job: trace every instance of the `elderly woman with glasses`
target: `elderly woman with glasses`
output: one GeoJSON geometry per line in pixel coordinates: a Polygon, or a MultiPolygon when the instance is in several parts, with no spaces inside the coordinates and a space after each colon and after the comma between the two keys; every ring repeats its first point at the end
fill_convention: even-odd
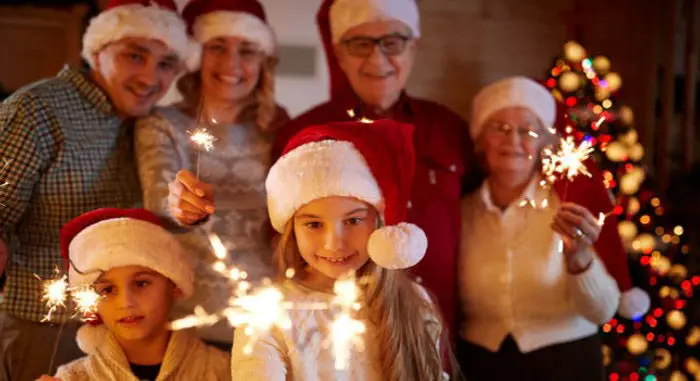
{"type": "Polygon", "coordinates": [[[420,36],[418,8],[414,0],[326,0],[319,11],[317,21],[326,48],[331,80],[331,100],[315,107],[283,127],[278,134],[273,149],[274,160],[282,151],[287,141],[304,127],[329,122],[364,118],[371,119],[390,119],[415,125],[414,145],[417,154],[416,168],[411,199],[408,204],[408,220],[420,226],[426,232],[429,242],[427,255],[412,271],[435,297],[449,326],[456,320],[456,259],[459,241],[459,206],[463,179],[471,179],[477,176],[472,170],[472,147],[466,124],[458,115],[441,105],[408,95],[404,88],[412,70],[420,36]]]}
{"type": "Polygon", "coordinates": [[[549,130],[555,122],[556,104],[548,89],[523,76],[505,79],[483,88],[475,98],[470,132],[476,143],[477,156],[487,176],[480,188],[464,198],[462,208],[462,240],[459,258],[459,284],[462,315],[458,355],[467,379],[479,381],[520,380],[586,380],[604,380],[601,346],[597,333],[598,327],[613,316],[619,303],[620,293],[616,281],[609,273],[594,246],[603,229],[592,211],[577,201],[591,199],[600,193],[572,192],[566,200],[552,187],[541,187],[540,152],[557,140],[549,130]]]}

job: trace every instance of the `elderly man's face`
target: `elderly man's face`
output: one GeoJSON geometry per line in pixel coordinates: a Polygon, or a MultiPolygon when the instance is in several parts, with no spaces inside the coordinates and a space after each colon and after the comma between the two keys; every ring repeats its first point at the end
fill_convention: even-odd
{"type": "Polygon", "coordinates": [[[95,66],[94,71],[98,76],[100,84],[108,94],[112,102],[119,113],[130,117],[142,117],[147,115],[166,92],[183,65],[173,50],[159,40],[140,38],[126,38],[108,45],[96,54],[95,66]]]}
{"type": "Polygon", "coordinates": [[[413,66],[416,48],[416,40],[412,39],[410,28],[400,21],[383,21],[362,24],[347,31],[336,46],[336,53],[340,66],[347,76],[354,91],[364,102],[384,110],[389,108],[395,103],[405,86],[413,66]]]}

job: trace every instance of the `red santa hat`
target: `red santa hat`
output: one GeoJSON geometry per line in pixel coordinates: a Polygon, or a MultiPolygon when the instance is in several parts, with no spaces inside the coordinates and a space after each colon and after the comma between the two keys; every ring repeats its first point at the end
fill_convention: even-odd
{"type": "Polygon", "coordinates": [[[417,226],[406,222],[407,210],[415,168],[415,154],[413,150],[413,126],[388,120],[380,120],[372,123],[346,122],[307,127],[289,141],[282,156],[272,167],[266,181],[268,208],[272,225],[279,232],[283,232],[287,224],[299,208],[317,199],[334,196],[354,197],[376,207],[385,225],[373,232],[369,239],[367,249],[370,257],[378,266],[389,269],[410,268],[422,259],[427,248],[427,239],[424,232],[417,226]]]}
{"type": "MultiPolygon", "coordinates": [[[[567,121],[564,117],[564,106],[557,103],[551,93],[542,85],[531,79],[523,77],[511,77],[496,82],[482,89],[475,98],[472,120],[470,128],[473,139],[477,138],[481,132],[485,120],[496,111],[511,107],[525,107],[538,116],[546,128],[555,127],[561,136],[568,136],[573,130],[567,131],[567,121]]],[[[605,220],[600,236],[594,245],[595,250],[610,274],[616,281],[619,289],[622,293],[618,313],[625,318],[634,319],[640,317],[646,313],[650,305],[649,295],[639,288],[633,287],[629,273],[629,264],[618,230],[617,216],[609,215],[605,220]]],[[[610,214],[614,207],[612,196],[604,184],[602,175],[593,161],[589,160],[586,165],[592,176],[576,176],[572,182],[565,178],[557,181],[552,185],[558,196],[568,202],[572,202],[584,206],[597,218],[601,213],[610,214]]]]}
{"type": "Polygon", "coordinates": [[[126,38],[133,37],[153,39],[161,41],[174,50],[179,57],[184,60],[190,55],[193,47],[187,34],[186,25],[177,12],[176,4],[171,0],[110,0],[105,10],[91,20],[83,37],[82,57],[94,68],[94,55],[110,43],[126,38]]]}
{"type": "MultiPolygon", "coordinates": [[[[133,265],[146,267],[155,271],[170,279],[182,292],[185,298],[193,294],[194,271],[184,251],[174,236],[162,227],[159,218],[152,213],[143,209],[117,209],[105,208],[86,213],[70,221],[61,229],[60,240],[62,255],[66,262],[70,287],[91,285],[104,273],[113,268],[133,265]]],[[[86,353],[91,353],[102,343],[107,332],[98,316],[79,329],[76,339],[80,348],[86,353]]]]}
{"type": "MultiPolygon", "coordinates": [[[[272,28],[268,25],[266,16],[263,6],[256,0],[191,0],[183,10],[183,15],[194,38],[201,45],[214,38],[223,36],[240,37],[257,44],[266,55],[271,56],[276,55],[276,40],[272,28]]],[[[189,59],[188,68],[195,70],[199,68],[200,62],[201,48],[195,55],[189,59]]]]}

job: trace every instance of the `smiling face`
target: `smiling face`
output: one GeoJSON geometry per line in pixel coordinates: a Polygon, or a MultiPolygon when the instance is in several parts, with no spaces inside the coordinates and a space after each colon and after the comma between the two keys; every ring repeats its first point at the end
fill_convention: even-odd
{"type": "Polygon", "coordinates": [[[183,65],[173,50],[159,40],[140,38],[125,38],[118,41],[111,43],[96,53],[93,77],[107,93],[114,106],[119,113],[129,117],[140,117],[147,116],[156,104],[164,95],[183,65]]]}
{"type": "Polygon", "coordinates": [[[257,45],[239,37],[220,37],[209,40],[203,47],[201,71],[202,89],[205,99],[221,102],[239,102],[248,98],[252,95],[259,81],[265,55],[257,45]]]}
{"type": "Polygon", "coordinates": [[[485,156],[488,173],[532,173],[535,169],[538,162],[539,152],[544,148],[548,134],[543,127],[541,122],[534,113],[524,107],[512,107],[499,110],[490,115],[484,123],[479,148],[485,156]]]}
{"type": "Polygon", "coordinates": [[[336,45],[336,53],[340,66],[346,75],[354,91],[365,103],[386,110],[394,104],[405,87],[413,66],[416,48],[416,40],[411,38],[410,27],[399,21],[383,21],[377,22],[365,23],[350,29],[343,35],[340,43],[336,45]],[[382,47],[374,45],[374,41],[383,38],[382,47]]]}
{"type": "Polygon", "coordinates": [[[165,332],[169,314],[175,298],[181,294],[172,281],[151,269],[139,266],[125,266],[111,269],[104,274],[94,283],[95,291],[103,297],[98,306],[98,313],[104,323],[120,342],[147,340],[165,332]]]}
{"type": "Polygon", "coordinates": [[[310,202],[298,210],[293,220],[294,232],[299,252],[304,260],[308,265],[308,282],[322,288],[332,287],[333,282],[351,271],[360,269],[369,259],[367,244],[369,237],[377,227],[378,218],[376,210],[363,201],[347,197],[328,197],[310,202]]]}

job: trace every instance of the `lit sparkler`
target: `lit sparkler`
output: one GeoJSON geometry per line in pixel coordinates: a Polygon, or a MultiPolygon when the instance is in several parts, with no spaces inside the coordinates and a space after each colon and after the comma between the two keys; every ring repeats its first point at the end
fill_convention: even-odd
{"type": "Polygon", "coordinates": [[[356,349],[360,351],[364,350],[364,342],[361,335],[365,332],[365,326],[363,322],[353,318],[352,315],[358,311],[361,307],[358,299],[360,293],[355,280],[354,276],[349,278],[335,281],[334,288],[335,297],[333,303],[339,306],[341,311],[331,325],[332,344],[335,360],[335,368],[341,370],[347,369],[349,363],[352,350],[356,349]]]}
{"type": "Polygon", "coordinates": [[[70,290],[70,294],[76,310],[76,316],[80,316],[84,318],[88,318],[96,314],[98,305],[102,297],[95,290],[92,286],[82,286],[70,290]]]}
{"type": "Polygon", "coordinates": [[[588,171],[584,163],[589,157],[594,150],[590,143],[586,140],[577,146],[574,141],[573,137],[570,136],[560,140],[560,145],[558,151],[554,153],[550,148],[545,149],[542,161],[543,165],[543,172],[548,179],[554,179],[558,176],[566,177],[570,181],[580,174],[590,177],[592,176],[588,171]]]}
{"type": "MultiPolygon", "coordinates": [[[[42,321],[48,321],[51,319],[51,315],[56,312],[60,308],[65,308],[65,304],[68,294],[68,287],[67,276],[65,274],[59,278],[43,281],[42,301],[45,301],[48,312],[42,321]]],[[[58,275],[58,270],[55,271],[58,275]]],[[[42,279],[35,275],[40,280],[42,279]]]]}
{"type": "Polygon", "coordinates": [[[196,177],[199,178],[200,164],[200,155],[202,151],[208,152],[212,151],[214,147],[214,143],[217,139],[205,128],[198,128],[191,132],[187,132],[191,135],[190,138],[191,142],[197,147],[196,164],[196,177]]]}

